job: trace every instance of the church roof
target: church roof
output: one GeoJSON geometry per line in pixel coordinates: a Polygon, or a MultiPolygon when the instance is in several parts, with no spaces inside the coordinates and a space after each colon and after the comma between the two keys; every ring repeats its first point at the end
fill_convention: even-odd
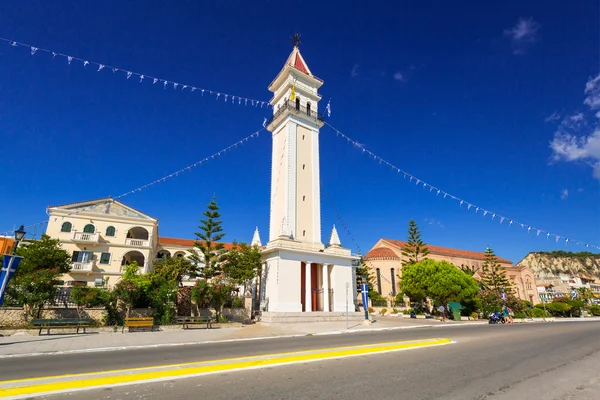
{"type": "Polygon", "coordinates": [[[365,259],[393,259],[398,260],[400,259],[393,250],[384,247],[381,247],[370,250],[365,256],[365,259]]]}
{"type": "Polygon", "coordinates": [[[300,52],[298,46],[294,46],[294,47],[287,60],[286,65],[291,66],[300,71],[312,77],[313,76],[305,61],[300,52]]]}
{"type": "MultiPolygon", "coordinates": [[[[485,252],[477,252],[473,251],[456,249],[430,245],[428,244],[427,246],[431,254],[441,255],[445,256],[465,258],[467,259],[484,260],[485,258],[485,252]]],[[[401,249],[405,246],[405,242],[397,240],[387,239],[382,239],[383,241],[401,249]]],[[[497,256],[497,260],[501,263],[507,263],[512,264],[512,261],[498,257],[497,256]]]]}
{"type": "MultiPolygon", "coordinates": [[[[158,244],[165,245],[169,245],[186,247],[190,248],[194,246],[197,241],[193,239],[170,238],[168,237],[159,237],[158,244]]],[[[233,248],[233,243],[223,243],[225,249],[229,250],[233,248]]]]}

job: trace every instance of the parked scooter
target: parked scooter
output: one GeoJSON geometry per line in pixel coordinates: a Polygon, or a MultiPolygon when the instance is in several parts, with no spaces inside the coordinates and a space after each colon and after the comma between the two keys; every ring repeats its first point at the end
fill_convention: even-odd
{"type": "Polygon", "coordinates": [[[504,319],[500,313],[491,313],[489,319],[489,324],[501,324],[505,323],[504,319]]]}

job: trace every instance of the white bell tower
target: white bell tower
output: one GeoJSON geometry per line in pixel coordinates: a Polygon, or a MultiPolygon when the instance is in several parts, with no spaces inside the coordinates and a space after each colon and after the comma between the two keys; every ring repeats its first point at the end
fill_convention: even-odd
{"type": "Polygon", "coordinates": [[[321,98],[317,91],[323,82],[312,74],[300,52],[297,41],[284,66],[268,88],[274,95],[270,102],[273,106],[273,117],[269,120],[267,128],[273,135],[270,221],[269,241],[282,237],[292,238],[297,241],[322,247],[321,235],[319,169],[319,130],[324,124],[322,115],[318,113],[318,104],[321,98]]]}
{"type": "MultiPolygon", "coordinates": [[[[342,246],[334,227],[328,247],[322,243],[320,197],[319,129],[324,125],[323,115],[318,113],[318,104],[321,99],[318,90],[324,82],[313,75],[299,50],[299,35],[295,35],[293,49],[281,71],[269,86],[273,96],[270,102],[273,106],[273,114],[266,127],[273,134],[269,240],[262,252],[264,263],[262,281],[265,285],[261,298],[262,322],[296,322],[316,320],[340,320],[346,317],[344,313],[347,302],[354,305],[353,290],[346,289],[354,284],[352,276],[352,262],[358,258],[342,246]]],[[[361,319],[363,314],[358,313],[353,317],[361,319]]]]}

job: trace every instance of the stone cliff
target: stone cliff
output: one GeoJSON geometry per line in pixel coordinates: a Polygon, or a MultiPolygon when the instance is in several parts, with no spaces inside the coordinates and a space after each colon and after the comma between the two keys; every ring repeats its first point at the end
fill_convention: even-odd
{"type": "Polygon", "coordinates": [[[552,252],[540,252],[530,253],[516,265],[525,266],[533,270],[536,277],[543,277],[558,276],[561,274],[571,276],[579,276],[597,279],[600,279],[600,254],[596,254],[588,252],[582,252],[576,253],[560,251],[552,252]]]}

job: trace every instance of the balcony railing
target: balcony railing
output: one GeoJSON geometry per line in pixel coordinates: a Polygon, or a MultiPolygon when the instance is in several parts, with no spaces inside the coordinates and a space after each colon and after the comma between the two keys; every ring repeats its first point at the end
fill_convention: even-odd
{"type": "Polygon", "coordinates": [[[267,126],[274,121],[280,116],[287,111],[296,115],[302,115],[314,121],[324,121],[324,114],[319,113],[313,110],[308,109],[306,106],[300,105],[293,101],[289,100],[287,102],[283,103],[282,107],[278,109],[275,113],[267,122],[267,126]]]}
{"type": "Polygon", "coordinates": [[[88,272],[92,271],[93,266],[93,262],[73,262],[71,265],[71,272],[88,272]]]}
{"type": "Polygon", "coordinates": [[[125,244],[130,246],[143,247],[148,247],[149,245],[149,240],[140,239],[128,238],[127,238],[125,244]]]}
{"type": "Polygon", "coordinates": [[[81,242],[96,243],[98,242],[98,237],[99,237],[98,233],[77,232],[74,232],[73,237],[73,241],[81,242]]]}

